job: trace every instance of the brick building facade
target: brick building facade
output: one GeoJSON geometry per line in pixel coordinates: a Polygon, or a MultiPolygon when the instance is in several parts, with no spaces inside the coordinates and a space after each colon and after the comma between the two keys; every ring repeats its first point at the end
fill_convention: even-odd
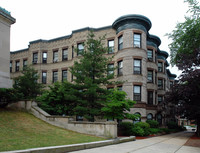
{"type": "MultiPolygon", "coordinates": [[[[108,46],[110,49],[106,56],[114,56],[113,61],[110,66],[118,66],[118,69],[114,72],[116,76],[114,80],[124,81],[124,83],[118,86],[118,87],[126,92],[129,98],[137,101],[137,104],[132,108],[130,113],[137,113],[141,114],[141,120],[145,121],[147,119],[155,119],[164,125],[170,112],[167,112],[163,104],[165,93],[170,89],[170,85],[173,84],[176,75],[170,73],[170,72],[167,68],[169,65],[167,61],[168,53],[159,49],[161,42],[159,37],[149,34],[149,31],[151,27],[151,21],[145,16],[132,14],[134,15],[129,15],[123,16],[115,20],[113,24],[110,26],[94,29],[95,28],[85,28],[73,31],[71,35],[61,37],[49,40],[41,40],[31,41],[27,49],[11,52],[11,61],[10,65],[11,77],[13,78],[20,75],[20,71],[24,66],[32,64],[40,76],[39,82],[49,85],[56,81],[61,81],[66,78],[69,82],[72,81],[72,76],[68,69],[69,67],[73,66],[73,63],[81,57],[74,52],[74,48],[83,49],[83,43],[87,40],[88,32],[92,29],[96,37],[107,35],[104,41],[105,46],[108,46]]],[[[113,88],[117,86],[109,86],[106,88],[113,88]]]]}

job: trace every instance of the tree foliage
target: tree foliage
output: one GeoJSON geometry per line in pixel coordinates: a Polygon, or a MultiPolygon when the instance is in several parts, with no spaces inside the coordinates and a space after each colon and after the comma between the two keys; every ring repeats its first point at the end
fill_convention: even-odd
{"type": "Polygon", "coordinates": [[[16,78],[14,78],[14,83],[13,87],[16,91],[22,95],[20,99],[23,100],[32,100],[36,98],[37,96],[37,95],[41,94],[42,90],[43,87],[41,83],[38,83],[38,79],[39,77],[37,72],[33,67],[29,66],[28,66],[26,67],[25,67],[21,73],[22,73],[22,75],[16,78]]]}
{"type": "MultiPolygon", "coordinates": [[[[106,102],[103,108],[101,109],[103,113],[105,118],[112,119],[120,119],[129,118],[133,119],[134,116],[133,114],[129,114],[130,110],[136,102],[131,100],[126,97],[127,96],[126,92],[115,89],[116,90],[109,90],[109,93],[106,98],[106,102]],[[133,116],[130,117],[130,115],[133,115],[133,116]]],[[[137,117],[136,115],[135,117],[137,117]]]]}
{"type": "Polygon", "coordinates": [[[104,47],[103,43],[104,37],[101,37],[95,40],[95,36],[93,32],[89,32],[87,40],[84,44],[84,50],[81,51],[77,49],[76,52],[79,52],[80,56],[78,61],[75,61],[73,67],[69,68],[71,72],[74,77],[74,83],[78,86],[80,91],[78,105],[75,109],[77,114],[82,115],[80,114],[84,114],[84,115],[88,120],[93,121],[95,116],[101,115],[101,108],[106,99],[105,95],[106,95],[107,91],[105,87],[107,85],[113,83],[109,80],[114,77],[114,73],[113,75],[107,75],[108,70],[108,66],[107,65],[111,62],[112,58],[113,57],[105,57],[105,55],[108,51],[108,47],[104,47]]]}
{"type": "Polygon", "coordinates": [[[199,92],[200,94],[200,72],[199,68],[200,64],[200,13],[200,7],[199,3],[195,0],[186,0],[189,4],[189,11],[187,11],[191,13],[191,16],[185,18],[185,22],[177,24],[176,28],[169,36],[173,42],[169,45],[171,52],[171,63],[176,65],[181,70],[183,70],[182,74],[179,78],[179,82],[174,86],[167,96],[167,101],[176,104],[177,108],[177,114],[188,118],[189,119],[195,119],[197,123],[197,132],[200,136],[200,100],[199,102],[200,97],[199,92]]]}
{"type": "Polygon", "coordinates": [[[192,15],[188,17],[185,17],[185,22],[177,24],[175,30],[173,30],[171,34],[168,34],[169,38],[173,39],[172,40],[172,42],[169,46],[170,50],[171,61],[171,64],[178,66],[179,70],[184,70],[189,69],[195,66],[199,66],[200,64],[200,36],[199,38],[200,32],[200,8],[199,3],[195,0],[187,0],[188,3],[190,8],[189,11],[192,15]]]}

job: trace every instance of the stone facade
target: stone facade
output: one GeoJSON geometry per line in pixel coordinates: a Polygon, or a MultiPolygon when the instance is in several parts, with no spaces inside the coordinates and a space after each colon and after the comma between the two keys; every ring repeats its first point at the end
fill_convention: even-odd
{"type": "Polygon", "coordinates": [[[10,26],[15,23],[15,20],[12,16],[11,18],[10,12],[9,12],[4,9],[0,7],[0,88],[8,88],[12,87],[12,81],[10,79],[9,62],[10,64],[10,26]]]}
{"type": "MultiPolygon", "coordinates": [[[[123,90],[127,93],[129,98],[137,101],[137,104],[132,108],[130,113],[137,113],[141,114],[141,120],[145,121],[147,119],[157,119],[161,124],[166,123],[167,111],[163,111],[163,102],[166,91],[170,89],[170,84],[172,84],[176,75],[170,73],[170,72],[167,68],[169,65],[167,61],[168,53],[159,49],[161,42],[159,37],[149,34],[149,31],[151,27],[151,21],[146,17],[139,15],[127,15],[119,18],[110,26],[100,28],[96,29],[92,28],[85,28],[73,31],[71,35],[61,37],[49,40],[38,40],[30,42],[29,47],[19,51],[11,52],[11,77],[13,78],[20,75],[19,69],[23,68],[24,64],[32,64],[40,76],[40,82],[51,85],[56,76],[56,80],[62,81],[63,75],[63,71],[74,65],[72,64],[81,57],[74,52],[74,48],[77,48],[78,44],[85,42],[89,31],[93,30],[96,37],[105,36],[107,37],[104,41],[105,46],[109,46],[109,42],[114,42],[114,51],[105,55],[109,57],[114,55],[113,63],[116,67],[120,62],[121,66],[121,69],[114,72],[116,76],[114,80],[125,81],[121,86],[123,90]],[[64,50],[67,50],[67,56],[63,56],[64,50]],[[56,74],[53,78],[54,71],[56,74]]],[[[67,70],[67,80],[72,81],[72,74],[67,70]]],[[[109,89],[117,86],[108,86],[109,89]]]]}

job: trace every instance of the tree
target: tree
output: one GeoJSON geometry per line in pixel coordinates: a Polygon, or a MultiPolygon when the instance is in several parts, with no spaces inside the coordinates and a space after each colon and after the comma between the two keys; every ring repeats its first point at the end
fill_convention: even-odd
{"type": "Polygon", "coordinates": [[[104,118],[111,119],[121,119],[128,118],[133,120],[135,118],[133,117],[138,117],[133,114],[129,114],[130,110],[130,109],[136,102],[131,100],[126,97],[127,96],[126,92],[115,89],[116,90],[109,90],[109,93],[106,98],[106,102],[103,108],[101,109],[104,115],[104,118]]]}
{"type": "Polygon", "coordinates": [[[176,28],[168,37],[172,39],[172,43],[169,45],[171,52],[171,63],[176,66],[181,70],[183,70],[182,74],[179,78],[179,82],[173,87],[171,92],[168,93],[166,101],[176,104],[177,108],[177,114],[187,117],[189,119],[195,119],[197,124],[197,134],[200,135],[200,100],[199,102],[200,94],[199,96],[200,90],[200,72],[199,68],[200,64],[200,13],[200,7],[199,3],[195,0],[186,0],[189,4],[191,16],[185,18],[185,22],[177,24],[176,28]]]}
{"type": "Polygon", "coordinates": [[[102,41],[106,38],[102,37],[101,37],[97,39],[96,40],[93,32],[88,33],[88,38],[86,42],[85,44],[84,42],[84,49],[82,50],[76,49],[77,54],[81,55],[79,59],[79,61],[75,61],[73,67],[69,68],[72,74],[75,78],[74,77],[74,82],[78,87],[79,85],[79,99],[75,109],[76,115],[83,116],[89,120],[94,122],[94,116],[98,116],[101,115],[101,109],[104,103],[105,103],[107,90],[105,86],[112,83],[110,80],[114,77],[114,74],[107,75],[108,69],[108,65],[111,61],[113,57],[105,57],[105,53],[109,52],[108,51],[108,48],[103,46],[103,42],[102,41]]]}
{"type": "Polygon", "coordinates": [[[14,78],[14,83],[13,87],[17,92],[22,94],[21,100],[32,100],[36,98],[37,96],[37,95],[41,94],[43,86],[41,83],[38,83],[38,79],[39,77],[36,70],[34,70],[34,68],[30,66],[28,66],[22,70],[22,75],[16,78],[14,78]]]}
{"type": "Polygon", "coordinates": [[[39,107],[40,107],[47,112],[52,115],[74,115],[74,109],[76,104],[78,93],[75,85],[66,81],[62,82],[57,82],[55,83],[51,86],[49,86],[49,90],[47,90],[40,96],[35,99],[38,101],[39,107]]]}

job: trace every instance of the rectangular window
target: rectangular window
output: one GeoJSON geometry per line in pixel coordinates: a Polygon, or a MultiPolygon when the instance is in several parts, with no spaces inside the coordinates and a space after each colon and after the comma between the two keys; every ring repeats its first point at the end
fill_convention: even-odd
{"type": "Polygon", "coordinates": [[[110,75],[113,75],[114,73],[114,64],[108,64],[108,73],[106,74],[110,75]]]}
{"type": "Polygon", "coordinates": [[[58,82],[58,71],[53,71],[53,80],[52,78],[53,82],[54,84],[57,80],[58,82]]]}
{"type": "Polygon", "coordinates": [[[63,49],[62,52],[62,61],[67,60],[68,60],[68,49],[63,49]]]}
{"type": "Polygon", "coordinates": [[[153,61],[153,50],[148,49],[147,51],[147,55],[148,61],[153,61]]]}
{"type": "Polygon", "coordinates": [[[147,82],[149,83],[153,83],[153,71],[152,70],[148,70],[147,82]]]}
{"type": "Polygon", "coordinates": [[[121,75],[123,75],[123,61],[119,61],[118,64],[118,73],[119,77],[121,75]]]}
{"type": "Polygon", "coordinates": [[[141,48],[141,34],[135,33],[134,34],[134,44],[133,42],[134,46],[134,47],[141,48]]]}
{"type": "Polygon", "coordinates": [[[72,46],[72,60],[74,57],[74,46],[72,46]]]}
{"type": "Polygon", "coordinates": [[[163,102],[163,96],[158,96],[158,104],[163,102]]]}
{"type": "Polygon", "coordinates": [[[67,70],[62,70],[62,81],[66,80],[67,82],[67,70]]]}
{"type": "Polygon", "coordinates": [[[153,91],[148,91],[148,104],[154,105],[153,104],[153,91]]]}
{"type": "Polygon", "coordinates": [[[155,72],[155,84],[157,84],[157,72],[155,72]]]}
{"type": "Polygon", "coordinates": [[[15,70],[15,72],[18,72],[20,67],[20,61],[16,61],[15,70]]]}
{"type": "Polygon", "coordinates": [[[114,40],[108,40],[108,54],[114,53],[114,40]]]}
{"type": "Polygon", "coordinates": [[[139,59],[134,59],[134,74],[141,74],[141,60],[139,59]]]}
{"type": "Polygon", "coordinates": [[[77,50],[78,48],[77,52],[77,56],[81,56],[82,53],[83,55],[84,47],[83,43],[79,43],[77,46],[77,50]]]}
{"type": "Polygon", "coordinates": [[[163,89],[163,80],[162,79],[158,79],[158,89],[163,89]]]}
{"type": "Polygon", "coordinates": [[[36,64],[38,60],[38,53],[33,53],[33,64],[36,64]]]}
{"type": "Polygon", "coordinates": [[[53,63],[59,62],[58,61],[58,51],[53,51],[53,63]]]}
{"type": "Polygon", "coordinates": [[[134,100],[137,101],[141,101],[141,86],[139,85],[134,85],[133,94],[134,94],[133,97],[134,95],[134,100]]]}
{"type": "Polygon", "coordinates": [[[26,68],[28,63],[27,64],[27,59],[24,59],[23,62],[23,69],[26,68]]]}
{"type": "Polygon", "coordinates": [[[158,62],[158,72],[163,72],[163,66],[162,62],[158,62]]]}
{"type": "Polygon", "coordinates": [[[122,35],[118,37],[118,50],[124,49],[123,48],[123,36],[122,35]]]}
{"type": "Polygon", "coordinates": [[[45,84],[46,84],[47,80],[47,72],[42,72],[42,83],[45,84]]]}
{"type": "Polygon", "coordinates": [[[47,63],[47,52],[43,52],[42,55],[42,63],[47,63]]]}
{"type": "Polygon", "coordinates": [[[10,61],[10,72],[12,72],[12,61],[10,61]]]}

